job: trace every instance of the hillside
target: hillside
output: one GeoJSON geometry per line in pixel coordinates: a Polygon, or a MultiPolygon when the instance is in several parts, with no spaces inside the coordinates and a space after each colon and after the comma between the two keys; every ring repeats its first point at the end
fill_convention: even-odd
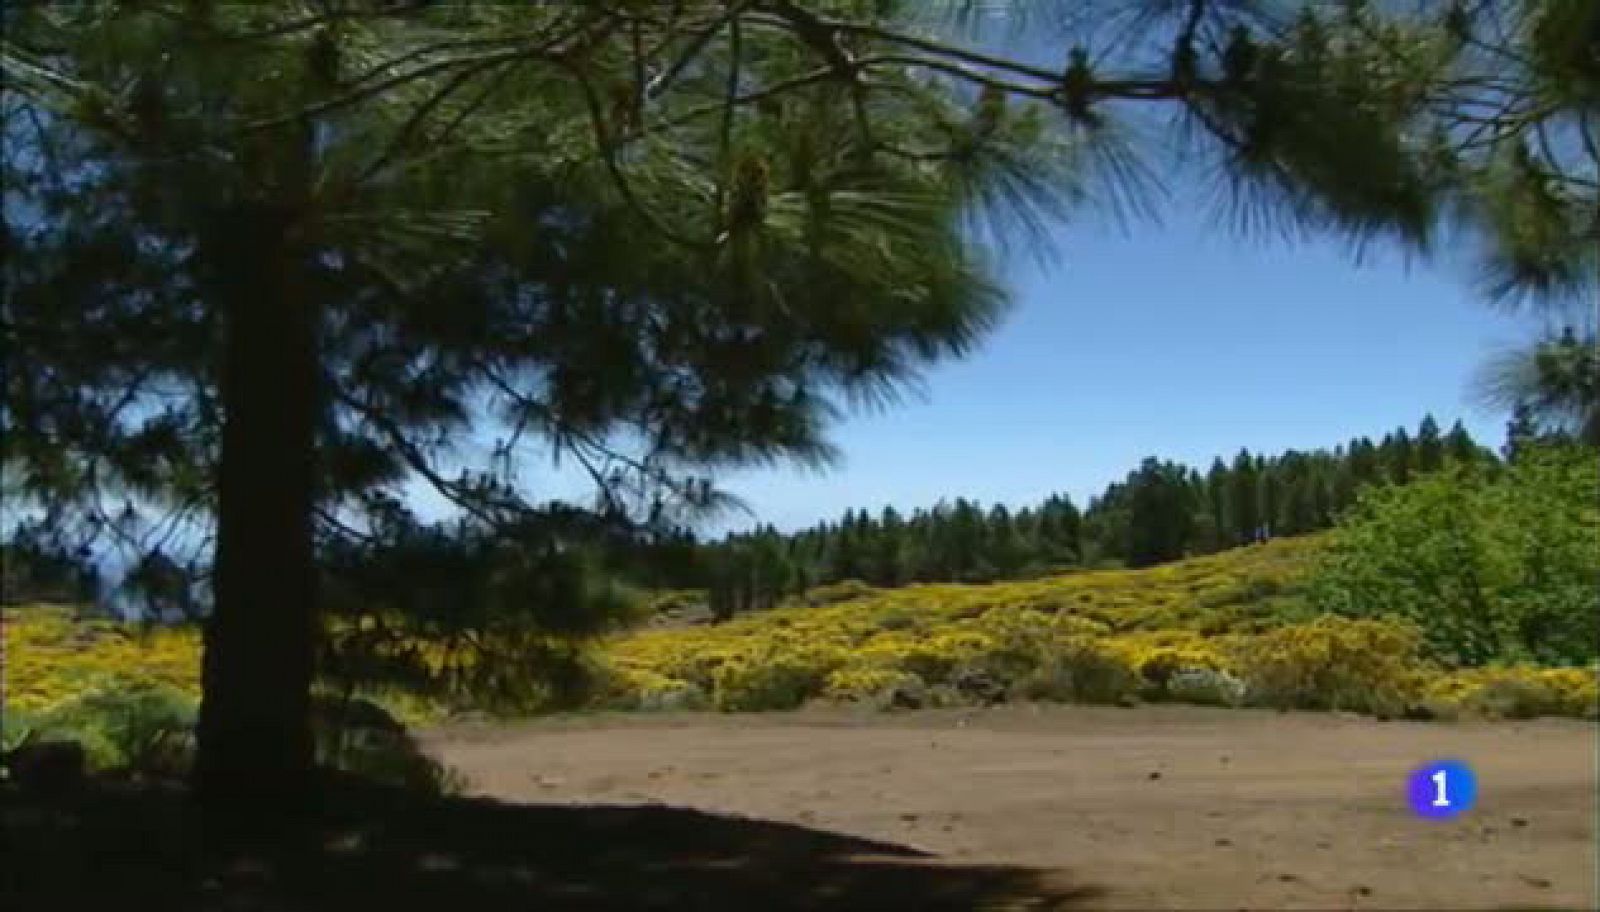
{"type": "MultiPolygon", "coordinates": [[[[920,585],[882,591],[851,583],[818,588],[773,610],[749,614],[720,625],[649,626],[600,640],[591,649],[588,707],[617,710],[714,709],[733,711],[788,709],[818,699],[880,708],[985,704],[1017,700],[1117,703],[1166,700],[1227,705],[1249,703],[1394,714],[1582,715],[1595,711],[1595,680],[1588,669],[1471,669],[1447,673],[1423,658],[1417,630],[1383,621],[1312,617],[1299,592],[1320,537],[1286,539],[1146,569],[1078,572],[1036,580],[978,585],[920,585]]],[[[198,696],[199,634],[193,628],[142,628],[76,619],[64,608],[8,609],[5,627],[5,701],[13,709],[40,713],[88,691],[152,685],[198,696]]],[[[446,711],[436,703],[430,712],[413,697],[386,694],[383,699],[413,721],[446,711]]]]}
{"type": "Polygon", "coordinates": [[[980,585],[922,585],[882,591],[848,584],[820,588],[775,610],[746,615],[726,624],[647,630],[614,637],[599,650],[610,677],[600,703],[616,709],[790,709],[816,698],[886,707],[957,705],[1027,699],[1122,703],[1158,699],[1233,705],[1245,702],[1390,714],[1454,715],[1464,710],[1493,715],[1584,714],[1595,708],[1595,681],[1590,670],[1485,668],[1447,672],[1424,659],[1418,630],[1385,621],[1313,617],[1299,590],[1322,538],[1308,535],[1146,569],[1080,572],[1031,581],[980,585]]]}

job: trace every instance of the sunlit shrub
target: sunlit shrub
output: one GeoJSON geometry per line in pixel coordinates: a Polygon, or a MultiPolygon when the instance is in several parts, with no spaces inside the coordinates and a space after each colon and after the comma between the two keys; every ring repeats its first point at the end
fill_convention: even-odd
{"type": "Polygon", "coordinates": [[[795,655],[778,655],[763,661],[746,659],[725,664],[717,669],[712,700],[717,708],[726,711],[794,710],[822,692],[829,670],[814,665],[795,655]]]}
{"type": "Polygon", "coordinates": [[[1531,718],[1541,716],[1595,717],[1600,703],[1600,689],[1593,669],[1543,669],[1524,666],[1510,667],[1493,666],[1456,672],[1431,682],[1427,691],[1430,704],[1444,708],[1451,713],[1494,718],[1531,718]]]}
{"type": "Polygon", "coordinates": [[[603,697],[597,702],[607,709],[647,711],[681,711],[710,708],[710,698],[705,689],[693,683],[665,676],[646,669],[626,668],[617,670],[607,682],[603,697]]]}
{"type": "Polygon", "coordinates": [[[879,667],[848,666],[833,671],[826,680],[823,696],[827,700],[879,708],[910,708],[925,705],[928,701],[927,684],[912,673],[879,667]]]}
{"type": "Polygon", "coordinates": [[[1232,659],[1220,648],[1217,640],[1189,630],[1169,630],[1128,634],[1108,640],[1107,647],[1134,668],[1152,696],[1160,696],[1172,675],[1185,670],[1226,670],[1232,667],[1232,659]]]}
{"type": "Polygon", "coordinates": [[[1202,668],[1185,668],[1174,673],[1166,680],[1162,694],[1165,699],[1177,702],[1218,706],[1236,706],[1243,702],[1246,691],[1245,682],[1225,671],[1202,668]]]}
{"type": "Polygon", "coordinates": [[[1135,698],[1139,691],[1139,678],[1133,667],[1120,655],[1102,643],[1089,639],[1082,639],[1059,645],[1034,668],[1016,680],[1012,686],[1012,696],[1019,699],[1108,704],[1126,702],[1135,698]]]}
{"type": "Polygon", "coordinates": [[[919,642],[908,652],[900,664],[903,669],[915,674],[929,684],[944,683],[957,668],[971,663],[995,650],[997,645],[993,638],[979,632],[957,630],[937,634],[919,642]]]}
{"type": "Polygon", "coordinates": [[[1419,660],[1420,632],[1408,625],[1397,622],[1326,617],[1307,624],[1289,626],[1249,640],[1240,658],[1249,702],[1285,708],[1347,710],[1385,715],[1402,713],[1420,694],[1427,670],[1419,660]]]}
{"type": "Polygon", "coordinates": [[[1587,663],[1596,660],[1594,585],[1600,566],[1600,514],[1594,495],[1600,480],[1600,460],[1592,447],[1556,446],[1530,449],[1500,474],[1443,471],[1405,485],[1369,489],[1329,536],[1327,549],[1314,564],[1309,594],[1320,609],[1350,617],[1402,617],[1422,627],[1430,655],[1452,668],[1519,662],[1555,666],[1587,663]]]}

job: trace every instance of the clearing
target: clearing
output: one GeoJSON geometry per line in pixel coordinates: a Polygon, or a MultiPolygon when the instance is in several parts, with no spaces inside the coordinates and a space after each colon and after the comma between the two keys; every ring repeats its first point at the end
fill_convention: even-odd
{"type": "MultiPolygon", "coordinates": [[[[884,858],[926,853],[920,865],[977,870],[1022,868],[1041,871],[1040,890],[1059,900],[1043,908],[1596,908],[1596,737],[1593,723],[1574,720],[1452,724],[1372,720],[1335,715],[1157,706],[1136,707],[1020,706],[879,715],[837,708],[757,715],[578,715],[506,727],[458,725],[428,733],[429,750],[465,774],[476,794],[539,805],[632,806],[641,825],[681,808],[775,824],[774,830],[859,841],[861,854],[884,858]],[[1477,808],[1452,823],[1417,820],[1405,805],[1404,778],[1412,767],[1443,756],[1465,759],[1480,777],[1477,808]]],[[[694,853],[695,828],[678,831],[676,851],[694,853]]],[[[727,846],[706,845],[729,866],[744,864],[727,846]]]]}

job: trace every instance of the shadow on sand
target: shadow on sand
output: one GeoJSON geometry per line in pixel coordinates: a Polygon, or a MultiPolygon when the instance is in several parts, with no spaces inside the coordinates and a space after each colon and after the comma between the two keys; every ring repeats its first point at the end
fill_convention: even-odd
{"type": "Polygon", "coordinates": [[[467,912],[480,909],[597,910],[875,910],[1070,909],[1092,904],[1100,891],[1064,881],[1061,874],[1016,867],[950,864],[913,848],[793,825],[658,806],[590,807],[504,804],[478,799],[431,799],[363,786],[332,791],[317,822],[295,841],[224,859],[209,857],[187,796],[181,789],[100,785],[69,800],[42,803],[0,791],[6,864],[0,866],[0,909],[214,909],[289,910],[426,909],[430,912],[467,912]]]}

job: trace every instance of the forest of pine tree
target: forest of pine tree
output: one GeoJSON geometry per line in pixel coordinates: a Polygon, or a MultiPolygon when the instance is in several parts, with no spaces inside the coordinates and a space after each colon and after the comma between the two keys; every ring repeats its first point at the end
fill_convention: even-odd
{"type": "Polygon", "coordinates": [[[675,544],[673,562],[652,575],[652,584],[707,590],[710,610],[718,618],[768,607],[814,586],[853,581],[881,587],[934,582],[982,582],[1033,577],[1080,568],[1141,567],[1328,528],[1364,486],[1385,483],[1403,484],[1420,475],[1454,465],[1497,464],[1497,454],[1475,442],[1459,420],[1446,431],[1428,414],[1414,433],[1399,427],[1376,443],[1364,436],[1329,450],[1289,451],[1270,457],[1241,449],[1230,462],[1218,456],[1206,472],[1179,463],[1151,458],[1080,508],[1062,493],[1013,512],[1002,504],[987,508],[962,496],[904,515],[888,506],[875,516],[865,509],[850,509],[839,519],[786,535],[768,524],[700,546],[691,553],[682,540],[675,544]]]}

